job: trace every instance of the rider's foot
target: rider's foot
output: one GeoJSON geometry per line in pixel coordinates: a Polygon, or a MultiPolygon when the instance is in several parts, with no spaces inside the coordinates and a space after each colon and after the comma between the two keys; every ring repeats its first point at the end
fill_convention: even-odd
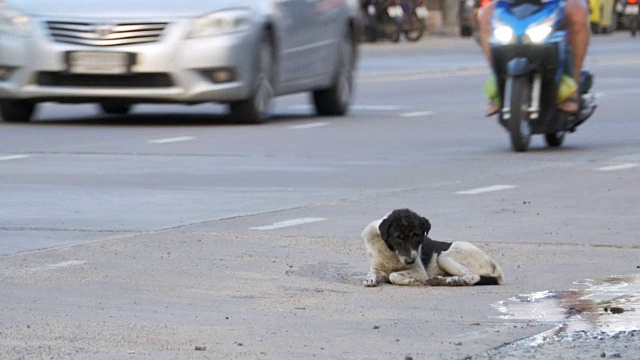
{"type": "Polygon", "coordinates": [[[488,106],[486,111],[486,115],[487,117],[495,115],[500,111],[500,106],[492,102],[490,102],[488,106]]]}
{"type": "Polygon", "coordinates": [[[563,101],[559,103],[558,104],[558,109],[566,113],[573,114],[574,114],[578,112],[580,107],[579,99],[576,91],[573,94],[563,101]]]}

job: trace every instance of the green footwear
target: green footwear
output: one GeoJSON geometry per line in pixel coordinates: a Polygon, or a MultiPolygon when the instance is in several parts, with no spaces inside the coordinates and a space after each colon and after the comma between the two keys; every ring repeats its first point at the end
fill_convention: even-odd
{"type": "Polygon", "coordinates": [[[499,107],[501,106],[501,100],[498,91],[498,84],[495,76],[492,73],[485,83],[484,90],[484,96],[489,100],[492,105],[499,107]]]}
{"type": "MultiPolygon", "coordinates": [[[[562,103],[568,100],[577,92],[578,88],[576,83],[573,78],[567,75],[563,75],[560,82],[558,90],[557,99],[557,103],[562,103]]],[[[500,97],[498,91],[498,84],[496,78],[492,73],[485,83],[484,90],[484,96],[490,101],[492,105],[501,106],[501,102],[500,97]]]]}
{"type": "Polygon", "coordinates": [[[563,75],[558,89],[557,100],[558,104],[566,101],[574,95],[578,91],[578,87],[576,83],[573,78],[567,75],[563,75]]]}

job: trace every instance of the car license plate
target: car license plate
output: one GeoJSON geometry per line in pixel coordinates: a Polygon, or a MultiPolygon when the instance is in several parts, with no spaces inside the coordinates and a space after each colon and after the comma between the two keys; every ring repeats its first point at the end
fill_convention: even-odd
{"type": "Polygon", "coordinates": [[[627,5],[625,9],[625,15],[638,15],[639,13],[639,7],[636,3],[635,5],[627,5]]]}
{"type": "Polygon", "coordinates": [[[68,72],[76,74],[126,74],[130,72],[133,56],[133,54],[124,52],[76,51],[67,52],[67,60],[68,72]]]}

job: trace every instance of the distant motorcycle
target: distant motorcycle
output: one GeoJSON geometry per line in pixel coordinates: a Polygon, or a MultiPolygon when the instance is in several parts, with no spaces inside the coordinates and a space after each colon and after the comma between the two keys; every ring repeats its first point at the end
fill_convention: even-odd
{"type": "Polygon", "coordinates": [[[364,0],[362,5],[364,12],[365,24],[363,33],[365,41],[374,42],[380,39],[388,39],[394,42],[399,42],[402,32],[400,24],[396,19],[398,12],[398,7],[394,6],[390,8],[388,0],[364,0]]]}
{"type": "Polygon", "coordinates": [[[502,0],[498,0],[492,19],[491,56],[493,69],[496,74],[502,109],[498,114],[500,124],[509,132],[513,150],[520,152],[527,151],[532,134],[543,134],[548,146],[557,147],[561,145],[567,132],[572,132],[592,115],[596,107],[595,98],[591,90],[593,77],[590,72],[583,70],[578,87],[580,98],[579,110],[575,115],[562,112],[556,107],[560,83],[567,72],[569,51],[564,23],[564,8],[562,0],[547,0],[538,4],[528,3],[514,3],[502,0]]]}
{"type": "Polygon", "coordinates": [[[374,42],[380,39],[388,39],[394,42],[399,42],[402,35],[409,41],[415,42],[419,40],[424,34],[426,30],[426,19],[428,12],[423,0],[365,0],[363,3],[363,11],[365,15],[364,40],[374,42]]]}
{"type": "Polygon", "coordinates": [[[623,6],[623,22],[626,27],[629,28],[632,37],[635,37],[638,32],[640,24],[640,5],[638,4],[638,0],[622,0],[621,2],[623,6]]]}
{"type": "Polygon", "coordinates": [[[426,30],[426,19],[429,13],[429,12],[423,0],[400,0],[400,8],[403,12],[398,16],[396,17],[401,23],[402,32],[408,41],[415,42],[422,38],[426,30]]]}

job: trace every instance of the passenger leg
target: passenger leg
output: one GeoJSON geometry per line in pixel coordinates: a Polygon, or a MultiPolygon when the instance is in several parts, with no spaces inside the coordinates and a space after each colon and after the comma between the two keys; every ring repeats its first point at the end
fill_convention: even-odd
{"type": "MultiPolygon", "coordinates": [[[[580,80],[580,75],[588,47],[591,33],[590,31],[588,5],[586,0],[567,0],[565,7],[565,16],[567,24],[568,36],[568,42],[572,51],[573,59],[573,72],[572,76],[577,85],[580,80]]],[[[576,113],[579,109],[579,95],[577,90],[573,95],[558,105],[561,110],[570,113],[576,113]]]]}

